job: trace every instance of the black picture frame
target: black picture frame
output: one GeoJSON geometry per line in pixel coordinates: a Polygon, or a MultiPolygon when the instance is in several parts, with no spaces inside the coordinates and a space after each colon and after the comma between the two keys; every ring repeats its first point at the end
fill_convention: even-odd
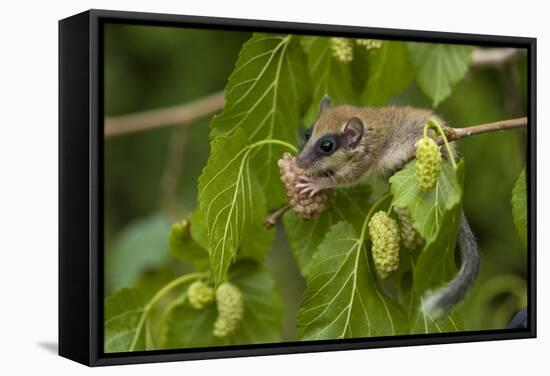
{"type": "Polygon", "coordinates": [[[536,337],[536,44],[534,38],[343,26],[175,15],[101,10],[90,10],[59,21],[59,301],[59,355],[89,366],[215,358],[374,348],[527,338],[536,337]],[[339,36],[484,45],[482,46],[526,48],[528,56],[528,137],[527,167],[528,197],[528,327],[524,329],[493,330],[445,334],[411,335],[359,339],[232,346],[209,348],[145,351],[104,354],[103,349],[103,26],[106,22],[247,31],[277,32],[339,36]]]}

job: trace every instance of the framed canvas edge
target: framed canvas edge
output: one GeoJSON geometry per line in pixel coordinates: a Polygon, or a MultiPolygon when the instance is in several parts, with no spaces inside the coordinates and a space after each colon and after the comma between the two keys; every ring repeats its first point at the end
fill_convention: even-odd
{"type": "Polygon", "coordinates": [[[215,29],[229,30],[271,32],[283,32],[295,34],[312,34],[316,35],[379,38],[389,40],[404,40],[434,43],[440,42],[454,44],[474,44],[483,46],[524,48],[536,42],[536,38],[520,36],[513,36],[450,32],[388,28],[324,24],[266,20],[229,18],[220,17],[137,12],[96,9],[90,9],[90,15],[97,20],[114,21],[121,23],[168,26],[180,26],[215,29]]]}
{"type": "MultiPolygon", "coordinates": [[[[85,256],[89,262],[89,312],[80,312],[88,318],[89,343],[83,344],[88,350],[89,359],[72,359],[91,366],[236,357],[392,347],[532,338],[536,337],[536,97],[536,38],[391,29],[270,21],[250,20],[151,13],[114,11],[93,9],[85,12],[89,17],[89,136],[89,196],[88,208],[90,215],[89,237],[90,243],[89,251],[85,256]],[[102,22],[152,24],[257,31],[286,32],[298,34],[314,33],[320,35],[364,36],[391,39],[453,43],[475,44],[489,46],[511,46],[528,49],[529,63],[528,75],[529,145],[527,152],[528,202],[529,218],[528,245],[529,325],[527,329],[515,330],[497,330],[443,334],[415,335],[332,341],[296,342],[189,349],[161,350],[138,352],[104,354],[103,349],[102,323],[103,317],[103,270],[102,224],[103,186],[102,166],[103,160],[103,150],[102,93],[103,67],[101,43],[102,33],[102,22]]],[[[62,164],[60,159],[60,176],[62,164]]],[[[60,225],[63,220],[60,215],[60,225]]]]}
{"type": "Polygon", "coordinates": [[[89,132],[91,128],[89,103],[91,74],[89,65],[90,55],[89,12],[83,12],[58,23],[59,63],[59,126],[58,162],[59,172],[59,210],[58,234],[59,238],[58,261],[58,351],[60,355],[84,364],[91,364],[90,351],[90,317],[95,307],[89,290],[93,277],[89,258],[92,252],[90,245],[89,230],[91,215],[89,208],[91,202],[89,194],[94,185],[89,179],[90,164],[89,141],[89,132]]]}

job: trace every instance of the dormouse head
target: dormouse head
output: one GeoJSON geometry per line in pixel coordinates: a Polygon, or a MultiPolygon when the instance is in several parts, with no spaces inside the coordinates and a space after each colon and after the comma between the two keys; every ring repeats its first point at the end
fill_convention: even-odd
{"type": "Polygon", "coordinates": [[[298,154],[296,160],[296,165],[304,170],[306,175],[313,177],[326,177],[334,179],[338,183],[345,184],[345,180],[349,180],[350,174],[355,177],[362,167],[364,152],[361,142],[364,134],[364,126],[357,108],[346,105],[330,107],[330,97],[325,96],[320,103],[319,116],[315,123],[305,134],[306,142],[298,154]]]}

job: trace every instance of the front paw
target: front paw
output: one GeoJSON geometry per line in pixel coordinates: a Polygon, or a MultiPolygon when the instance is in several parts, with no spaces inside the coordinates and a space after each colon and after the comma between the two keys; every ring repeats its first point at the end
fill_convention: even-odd
{"type": "Polygon", "coordinates": [[[313,180],[309,178],[305,177],[303,177],[304,182],[296,184],[296,187],[300,189],[300,194],[306,195],[311,198],[312,197],[317,193],[323,189],[323,187],[321,186],[313,180]]]}

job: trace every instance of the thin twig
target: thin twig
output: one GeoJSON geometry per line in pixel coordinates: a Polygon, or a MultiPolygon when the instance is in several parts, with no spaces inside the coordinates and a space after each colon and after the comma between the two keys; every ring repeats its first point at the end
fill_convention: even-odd
{"type": "Polygon", "coordinates": [[[526,52],[526,49],[508,48],[494,48],[484,49],[478,48],[473,51],[471,59],[471,65],[477,67],[482,67],[499,66],[507,63],[514,60],[526,52]]]}
{"type": "MultiPolygon", "coordinates": [[[[469,136],[492,132],[524,127],[528,126],[528,120],[526,116],[521,118],[511,119],[484,124],[463,128],[450,128],[452,127],[445,128],[445,133],[447,137],[448,141],[455,141],[469,136]]],[[[442,140],[438,140],[438,144],[442,145],[444,141],[442,140]]]]}
{"type": "Polygon", "coordinates": [[[264,225],[268,228],[272,228],[277,222],[280,217],[288,210],[292,207],[290,203],[285,203],[277,209],[272,212],[264,221],[264,225]]]}
{"type": "Polygon", "coordinates": [[[104,137],[110,137],[130,133],[171,126],[187,126],[199,119],[221,110],[224,104],[224,95],[223,90],[186,104],[154,110],[113,117],[109,117],[105,118],[104,137]]]}

